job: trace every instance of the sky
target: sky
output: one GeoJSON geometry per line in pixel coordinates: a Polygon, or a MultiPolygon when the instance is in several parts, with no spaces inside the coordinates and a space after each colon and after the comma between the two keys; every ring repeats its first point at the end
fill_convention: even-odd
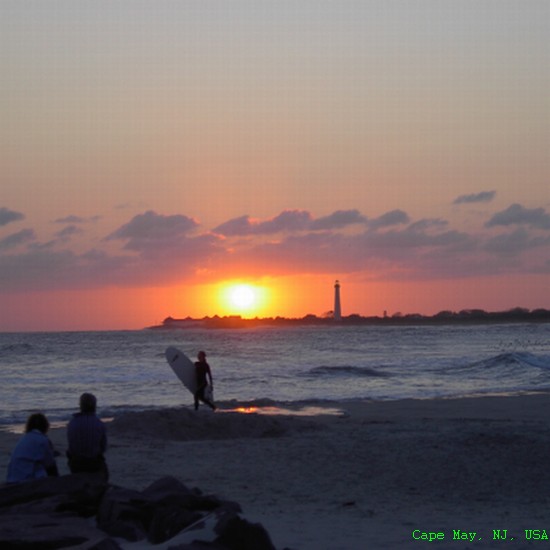
{"type": "Polygon", "coordinates": [[[332,310],[335,279],[341,283],[342,314],[374,315],[472,309],[550,308],[550,2],[544,1],[476,0],[445,2],[438,0],[252,0],[142,1],[7,0],[0,3],[0,331],[135,329],[159,323],[166,317],[228,315],[301,317],[308,314],[325,315],[332,310]],[[235,284],[247,290],[245,301],[234,296],[235,284]]]}

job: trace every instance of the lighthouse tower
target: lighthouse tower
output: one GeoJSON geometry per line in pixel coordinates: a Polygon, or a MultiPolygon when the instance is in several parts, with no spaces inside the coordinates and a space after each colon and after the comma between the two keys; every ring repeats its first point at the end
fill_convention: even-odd
{"type": "Polygon", "coordinates": [[[334,310],[333,317],[335,321],[341,321],[342,317],[341,313],[340,290],[340,284],[337,279],[334,286],[334,310]]]}

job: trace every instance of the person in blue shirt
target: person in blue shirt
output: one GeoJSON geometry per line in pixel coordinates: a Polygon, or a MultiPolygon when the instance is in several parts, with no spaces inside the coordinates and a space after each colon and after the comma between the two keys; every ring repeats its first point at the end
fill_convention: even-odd
{"type": "Polygon", "coordinates": [[[41,413],[34,413],[29,416],[27,421],[24,435],[17,444],[13,452],[8,466],[7,483],[14,483],[44,478],[49,475],[57,477],[58,473],[54,450],[50,440],[46,435],[49,429],[49,422],[45,415],[41,413]]]}
{"type": "Polygon", "coordinates": [[[107,449],[107,436],[105,424],[96,416],[97,399],[92,393],[83,393],[80,398],[80,412],[74,414],[67,427],[68,448],[67,452],[68,464],[71,473],[90,472],[102,473],[107,479],[109,474],[104,455],[107,449]]]}

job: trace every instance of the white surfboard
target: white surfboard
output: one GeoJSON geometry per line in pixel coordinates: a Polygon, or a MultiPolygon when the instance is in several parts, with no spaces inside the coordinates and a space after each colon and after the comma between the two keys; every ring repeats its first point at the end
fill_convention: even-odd
{"type": "Polygon", "coordinates": [[[165,355],[168,363],[176,375],[188,390],[193,394],[194,394],[197,388],[197,384],[194,363],[181,351],[174,347],[168,347],[165,352],[165,355]]]}
{"type": "MultiPolygon", "coordinates": [[[[167,361],[176,375],[188,390],[194,395],[197,388],[195,365],[183,352],[174,347],[170,347],[166,349],[165,354],[167,361]]],[[[212,386],[208,385],[204,391],[204,397],[212,403],[214,399],[212,386]]]]}

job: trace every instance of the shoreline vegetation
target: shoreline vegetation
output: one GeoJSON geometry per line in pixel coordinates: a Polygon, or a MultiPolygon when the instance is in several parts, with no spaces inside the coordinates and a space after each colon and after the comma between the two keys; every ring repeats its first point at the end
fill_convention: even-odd
{"type": "Polygon", "coordinates": [[[385,325],[389,326],[400,325],[475,324],[500,323],[545,323],[550,322],[550,310],[540,308],[532,310],[518,307],[506,311],[490,312],[479,309],[462,310],[458,312],[448,311],[442,311],[432,316],[423,315],[416,313],[406,314],[398,313],[388,316],[385,311],[384,316],[371,316],[365,317],[358,314],[352,314],[348,316],[342,316],[341,320],[335,320],[331,311],[321,317],[311,314],[298,318],[272,317],[262,318],[244,318],[238,315],[206,317],[199,319],[189,317],[179,318],[168,317],[159,325],[146,327],[151,330],[166,330],[196,328],[250,328],[268,326],[286,327],[303,326],[326,326],[385,325]]]}

